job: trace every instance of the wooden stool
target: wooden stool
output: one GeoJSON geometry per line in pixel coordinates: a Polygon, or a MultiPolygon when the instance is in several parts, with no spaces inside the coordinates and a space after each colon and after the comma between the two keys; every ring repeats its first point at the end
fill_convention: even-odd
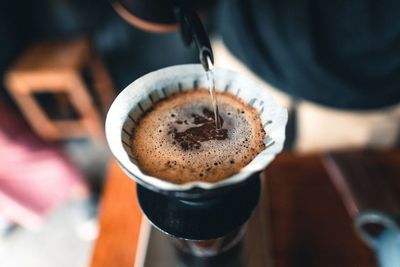
{"type": "Polygon", "coordinates": [[[19,57],[5,75],[5,86],[34,130],[45,139],[52,140],[75,137],[90,137],[97,141],[104,141],[104,131],[101,113],[105,114],[115,96],[110,78],[101,59],[94,50],[89,40],[81,38],[72,40],[63,40],[39,42],[31,46],[19,57]],[[57,102],[62,105],[67,99],[77,115],[77,119],[52,120],[36,100],[33,94],[44,93],[54,95],[57,102]],[[91,84],[86,84],[82,74],[90,74],[93,85],[93,95],[89,91],[91,84]],[[98,98],[100,108],[96,108],[93,96],[98,98]]]}

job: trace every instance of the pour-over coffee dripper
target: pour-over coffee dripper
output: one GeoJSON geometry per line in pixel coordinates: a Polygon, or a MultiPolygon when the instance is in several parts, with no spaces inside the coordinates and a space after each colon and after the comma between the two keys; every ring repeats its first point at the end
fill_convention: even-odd
{"type": "MultiPolygon", "coordinates": [[[[243,74],[220,68],[214,68],[215,86],[216,90],[230,92],[246,102],[251,106],[258,110],[266,136],[264,140],[266,148],[238,173],[219,182],[213,183],[198,181],[178,185],[147,175],[140,170],[132,154],[130,144],[133,130],[139,121],[142,114],[161,99],[179,91],[194,90],[200,87],[207,88],[208,84],[207,78],[201,65],[180,65],[162,69],[148,74],[140,78],[123,90],[115,100],[110,109],[106,121],[106,135],[110,148],[116,159],[127,175],[136,180],[138,184],[137,193],[140,205],[144,213],[153,225],[164,233],[182,240],[188,240],[196,245],[201,245],[211,243],[197,241],[215,240],[229,236],[233,233],[240,236],[242,226],[248,220],[257,204],[260,192],[260,185],[259,174],[273,159],[282,149],[285,136],[285,127],[287,120],[287,112],[276,103],[270,93],[260,85],[243,74]]],[[[202,256],[208,256],[221,252],[234,244],[226,240],[225,245],[211,251],[198,249],[189,251],[202,256]]],[[[240,238],[229,237],[237,243],[240,238]]]]}

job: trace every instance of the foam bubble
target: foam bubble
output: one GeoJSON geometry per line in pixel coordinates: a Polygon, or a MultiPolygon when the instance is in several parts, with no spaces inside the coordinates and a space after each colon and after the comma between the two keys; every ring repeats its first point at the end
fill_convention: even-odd
{"type": "Polygon", "coordinates": [[[212,140],[204,141],[189,148],[181,145],[174,137],[176,133],[180,133],[192,127],[199,126],[194,124],[194,115],[202,114],[205,109],[212,110],[209,92],[203,88],[197,90],[178,93],[160,102],[140,120],[139,124],[134,131],[132,141],[133,153],[137,159],[139,168],[146,174],[178,184],[194,181],[217,182],[238,172],[265,148],[263,141],[265,133],[262,128],[261,121],[255,109],[249,106],[230,93],[217,93],[218,103],[223,123],[222,129],[227,129],[228,137],[224,140],[212,140]]]}

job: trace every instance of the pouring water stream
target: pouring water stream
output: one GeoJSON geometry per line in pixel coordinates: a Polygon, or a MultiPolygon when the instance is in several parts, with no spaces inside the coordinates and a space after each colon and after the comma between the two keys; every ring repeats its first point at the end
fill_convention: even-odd
{"type": "Polygon", "coordinates": [[[212,105],[214,113],[216,126],[216,131],[220,130],[222,125],[221,125],[219,116],[219,112],[217,98],[215,87],[215,83],[213,71],[213,67],[214,67],[211,59],[209,55],[206,55],[205,58],[207,68],[205,68],[207,78],[209,87],[209,91],[212,103],[212,105]]]}

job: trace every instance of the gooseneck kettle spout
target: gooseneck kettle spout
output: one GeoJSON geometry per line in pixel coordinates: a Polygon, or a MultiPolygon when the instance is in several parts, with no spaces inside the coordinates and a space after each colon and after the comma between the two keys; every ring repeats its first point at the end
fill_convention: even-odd
{"type": "Polygon", "coordinates": [[[190,45],[194,42],[199,53],[199,59],[206,72],[212,69],[214,62],[213,53],[209,38],[197,13],[190,9],[182,7],[178,7],[175,12],[179,22],[180,22],[180,26],[182,37],[186,45],[190,45]]]}
{"type": "Polygon", "coordinates": [[[207,34],[197,12],[204,13],[215,4],[216,0],[187,0],[183,1],[175,0],[114,0],[113,5],[115,9],[125,20],[139,28],[154,32],[165,32],[180,29],[184,42],[188,46],[194,43],[198,51],[200,61],[206,71],[211,70],[214,62],[212,48],[207,34]]]}

